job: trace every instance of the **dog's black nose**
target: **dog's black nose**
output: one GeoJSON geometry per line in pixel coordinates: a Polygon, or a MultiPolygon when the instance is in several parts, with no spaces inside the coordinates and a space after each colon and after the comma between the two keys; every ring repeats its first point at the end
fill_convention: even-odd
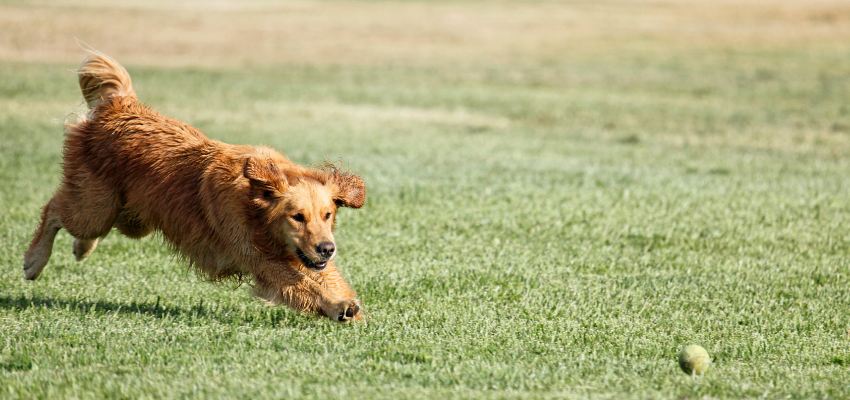
{"type": "Polygon", "coordinates": [[[318,244],[316,248],[316,252],[321,256],[327,259],[331,257],[334,253],[335,247],[334,243],[330,242],[323,242],[318,244]]]}

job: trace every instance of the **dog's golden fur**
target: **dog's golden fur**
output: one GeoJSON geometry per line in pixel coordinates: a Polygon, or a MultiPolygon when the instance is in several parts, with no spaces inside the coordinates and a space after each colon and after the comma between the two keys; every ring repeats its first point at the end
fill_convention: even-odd
{"type": "Polygon", "coordinates": [[[80,86],[91,111],[77,123],[66,125],[62,185],[43,210],[41,221],[24,259],[25,278],[36,279],[48,261],[57,232],[63,227],[75,238],[73,251],[78,261],[88,256],[103,237],[114,227],[127,236],[138,239],[156,231],[201,274],[212,280],[251,278],[257,297],[275,305],[283,303],[299,311],[313,311],[341,322],[360,318],[360,303],[333,263],[335,252],[333,229],[338,206],[360,208],[365,201],[365,184],[357,175],[341,172],[332,166],[313,170],[299,166],[270,148],[232,145],[212,140],[191,126],[158,113],[138,101],[127,71],[111,58],[93,51],[79,69],[80,86]]]}

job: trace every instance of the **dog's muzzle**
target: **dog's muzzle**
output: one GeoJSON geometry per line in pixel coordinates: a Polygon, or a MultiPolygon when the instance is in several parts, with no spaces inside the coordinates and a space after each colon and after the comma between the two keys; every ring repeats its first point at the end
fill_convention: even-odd
{"type": "Polygon", "coordinates": [[[325,269],[327,265],[328,261],[315,262],[309,259],[301,249],[297,249],[296,253],[299,259],[304,265],[306,267],[313,270],[317,271],[321,271],[325,269]]]}

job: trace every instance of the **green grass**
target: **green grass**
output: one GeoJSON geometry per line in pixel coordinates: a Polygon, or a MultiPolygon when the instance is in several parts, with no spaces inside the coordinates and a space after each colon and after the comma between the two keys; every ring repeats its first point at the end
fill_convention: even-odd
{"type": "Polygon", "coordinates": [[[366,179],[367,206],[339,213],[338,262],[365,305],[366,322],[345,325],[255,303],[246,287],[217,286],[199,280],[154,238],[137,241],[111,234],[84,263],[73,261],[69,235],[60,232],[51,261],[37,282],[22,281],[22,258],[41,209],[59,182],[63,117],[83,104],[68,64],[0,62],[0,249],[0,398],[678,398],[850,398],[850,253],[850,161],[850,49],[814,45],[804,48],[670,50],[650,57],[633,52],[601,58],[477,66],[283,66],[240,69],[129,67],[142,101],[200,128],[213,138],[233,143],[271,145],[302,164],[339,160],[366,179]],[[715,361],[705,378],[693,380],[677,370],[676,353],[686,344],[701,344],[715,361]]]}

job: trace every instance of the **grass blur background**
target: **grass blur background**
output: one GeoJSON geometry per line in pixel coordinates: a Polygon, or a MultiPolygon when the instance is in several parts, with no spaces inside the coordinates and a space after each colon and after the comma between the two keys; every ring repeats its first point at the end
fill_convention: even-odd
{"type": "Polygon", "coordinates": [[[2,1],[0,5],[0,274],[0,398],[270,398],[722,398],[735,397],[842,398],[850,396],[850,292],[848,288],[850,104],[850,3],[843,1],[783,1],[633,0],[552,2],[294,1],[2,1]],[[270,145],[301,164],[338,161],[366,179],[367,206],[339,213],[338,263],[365,304],[367,322],[342,325],[253,302],[247,288],[212,285],[197,279],[154,238],[135,241],[111,234],[85,262],[73,262],[68,235],[60,232],[51,261],[37,282],[22,281],[22,258],[42,207],[59,183],[63,120],[85,109],[73,71],[85,55],[75,38],[119,60],[131,72],[140,100],[225,142],[270,145]],[[703,379],[692,380],[677,369],[675,354],[686,344],[701,344],[715,361],[703,379]]]}

